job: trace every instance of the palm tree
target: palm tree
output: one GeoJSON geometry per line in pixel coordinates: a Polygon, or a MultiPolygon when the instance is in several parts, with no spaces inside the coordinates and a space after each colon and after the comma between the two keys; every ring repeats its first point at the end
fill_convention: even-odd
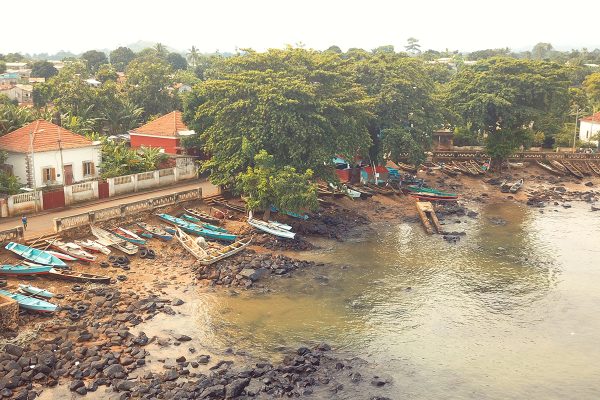
{"type": "Polygon", "coordinates": [[[121,107],[112,107],[105,110],[102,114],[102,119],[109,135],[115,135],[124,133],[138,126],[138,124],[143,113],[143,108],[139,107],[129,100],[122,101],[121,107]]]}
{"type": "Polygon", "coordinates": [[[198,50],[195,46],[192,46],[188,53],[187,58],[190,64],[194,67],[198,66],[199,57],[200,59],[200,54],[198,50]]]}
{"type": "Polygon", "coordinates": [[[168,52],[166,46],[160,43],[156,43],[154,49],[159,57],[166,57],[166,56],[168,52]]]}
{"type": "Polygon", "coordinates": [[[34,121],[36,117],[29,109],[16,106],[11,104],[0,107],[0,135],[2,135],[13,131],[25,125],[30,122],[34,121]]]}

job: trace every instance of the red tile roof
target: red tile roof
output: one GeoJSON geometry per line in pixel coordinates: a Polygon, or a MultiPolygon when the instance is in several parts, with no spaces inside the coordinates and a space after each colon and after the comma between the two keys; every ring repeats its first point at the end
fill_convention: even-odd
{"type": "Polygon", "coordinates": [[[600,112],[597,112],[591,116],[585,117],[580,120],[582,121],[589,122],[600,123],[600,112]]]}
{"type": "Polygon", "coordinates": [[[12,152],[27,153],[31,152],[30,141],[30,135],[33,131],[33,152],[39,152],[50,151],[62,149],[67,149],[87,147],[93,145],[92,141],[82,136],[65,129],[45,120],[37,120],[5,135],[0,137],[0,149],[12,152]]]}
{"type": "Polygon", "coordinates": [[[182,112],[178,111],[174,111],[131,131],[129,133],[166,137],[177,137],[179,136],[178,132],[183,131],[187,131],[189,130],[182,120],[182,112]]]}

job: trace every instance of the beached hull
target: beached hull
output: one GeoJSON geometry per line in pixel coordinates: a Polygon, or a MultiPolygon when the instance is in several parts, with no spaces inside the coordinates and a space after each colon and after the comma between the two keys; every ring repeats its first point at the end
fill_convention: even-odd
{"type": "Polygon", "coordinates": [[[45,312],[50,313],[55,311],[59,307],[56,305],[39,299],[33,298],[29,295],[25,295],[17,293],[13,293],[5,290],[0,290],[0,295],[2,295],[14,299],[18,303],[20,307],[31,311],[40,312],[45,312]]]}
{"type": "Polygon", "coordinates": [[[46,290],[35,287],[34,287],[30,285],[19,284],[19,289],[29,295],[47,298],[51,298],[54,297],[54,294],[46,290]]]}
{"type": "Polygon", "coordinates": [[[193,209],[184,209],[186,213],[204,222],[205,222],[213,224],[217,224],[221,221],[218,218],[212,217],[206,213],[193,209]]]}
{"type": "Polygon", "coordinates": [[[139,222],[138,225],[141,229],[158,238],[164,240],[172,240],[173,236],[174,235],[170,234],[166,231],[158,227],[143,223],[139,222]]]}
{"type": "Polygon", "coordinates": [[[76,244],[65,243],[65,242],[54,240],[47,240],[46,242],[50,244],[50,246],[59,251],[78,260],[86,262],[92,262],[96,260],[96,257],[82,249],[81,247],[76,244]]]}
{"type": "Polygon", "coordinates": [[[18,265],[14,266],[10,265],[0,265],[0,275],[13,276],[18,276],[37,275],[46,274],[54,267],[50,266],[22,266],[18,265]]]}
{"type": "Polygon", "coordinates": [[[113,234],[119,238],[136,245],[145,245],[147,241],[143,239],[136,235],[132,232],[123,230],[123,228],[118,228],[116,229],[111,231],[113,234]]]}
{"type": "Polygon", "coordinates": [[[205,259],[208,255],[206,251],[201,247],[200,247],[196,241],[196,239],[184,232],[181,228],[177,227],[176,230],[175,237],[184,248],[197,259],[201,260],[205,259]]]}
{"type": "Polygon", "coordinates": [[[110,255],[111,251],[108,247],[101,244],[95,241],[89,240],[81,241],[75,240],[74,243],[87,250],[88,251],[98,253],[102,253],[106,255],[110,255]]]}
{"type": "Polygon", "coordinates": [[[60,267],[66,267],[66,264],[55,256],[44,251],[26,246],[18,243],[10,242],[4,247],[8,250],[16,254],[25,259],[41,265],[48,265],[60,267]]]}
{"type": "Polygon", "coordinates": [[[48,276],[52,278],[70,281],[86,283],[110,283],[110,277],[83,273],[69,272],[61,270],[53,269],[49,271],[48,276]]]}
{"type": "Polygon", "coordinates": [[[93,235],[98,238],[98,242],[103,245],[107,246],[111,246],[116,249],[130,255],[136,254],[138,250],[137,246],[131,243],[127,242],[120,238],[110,232],[103,229],[95,226],[91,226],[90,228],[93,235]]]}
{"type": "Polygon", "coordinates": [[[199,225],[200,226],[206,229],[211,230],[217,232],[229,233],[226,229],[207,223],[191,215],[186,214],[182,214],[181,218],[199,225]]]}
{"type": "Polygon", "coordinates": [[[276,226],[264,221],[256,220],[252,218],[248,218],[248,223],[252,226],[262,231],[276,236],[285,238],[294,239],[296,234],[293,232],[279,228],[276,226]]]}
{"type": "Polygon", "coordinates": [[[208,252],[207,256],[199,261],[204,265],[209,265],[226,258],[234,255],[240,252],[246,248],[251,242],[252,238],[248,239],[243,239],[235,242],[223,248],[213,251],[208,252]]]}
{"type": "Polygon", "coordinates": [[[235,241],[238,237],[235,235],[221,232],[217,232],[206,229],[198,225],[176,217],[166,214],[157,214],[157,216],[163,220],[180,228],[185,232],[200,236],[207,238],[219,240],[230,241],[235,241]]]}
{"type": "Polygon", "coordinates": [[[516,193],[520,190],[523,185],[524,181],[523,179],[522,179],[518,181],[513,185],[512,185],[510,189],[510,193],[516,193]]]}

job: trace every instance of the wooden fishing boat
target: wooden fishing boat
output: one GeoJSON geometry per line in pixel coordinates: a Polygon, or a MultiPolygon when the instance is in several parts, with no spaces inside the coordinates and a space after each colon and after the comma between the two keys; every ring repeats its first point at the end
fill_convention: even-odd
{"type": "Polygon", "coordinates": [[[478,176],[480,175],[480,171],[479,168],[472,165],[471,160],[467,161],[464,161],[463,164],[465,168],[471,176],[478,176]]]}
{"type": "Polygon", "coordinates": [[[202,227],[198,225],[182,219],[172,216],[168,214],[157,214],[158,217],[167,222],[177,226],[183,230],[183,231],[208,238],[227,241],[235,241],[237,238],[237,236],[229,233],[219,232],[210,230],[202,227]]]}
{"type": "Polygon", "coordinates": [[[161,229],[162,229],[168,233],[174,236],[176,232],[176,228],[165,225],[160,225],[161,229]]]}
{"type": "Polygon", "coordinates": [[[63,253],[75,258],[75,259],[87,262],[92,262],[96,260],[96,256],[89,253],[84,250],[78,245],[74,243],[69,243],[58,240],[45,240],[49,245],[63,253]]]}
{"type": "Polygon", "coordinates": [[[25,259],[41,265],[48,265],[60,267],[66,267],[65,263],[54,255],[51,254],[45,251],[30,247],[17,243],[13,242],[9,242],[4,248],[16,254],[25,259]]]}
{"type": "Polygon", "coordinates": [[[288,230],[283,229],[271,223],[260,220],[253,219],[251,215],[248,219],[248,224],[262,231],[276,236],[285,238],[294,239],[296,234],[288,230]]]}
{"type": "Polygon", "coordinates": [[[218,224],[220,221],[220,219],[213,217],[206,213],[196,209],[186,208],[184,209],[187,214],[199,219],[199,220],[212,224],[218,224]]]}
{"type": "Polygon", "coordinates": [[[549,162],[553,168],[560,172],[564,174],[564,175],[569,174],[569,172],[566,167],[559,162],[555,160],[550,160],[549,162]]]}
{"type": "Polygon", "coordinates": [[[65,280],[69,281],[89,283],[110,283],[110,277],[106,276],[96,275],[87,273],[83,273],[53,269],[48,272],[48,276],[52,278],[65,280]]]}
{"type": "Polygon", "coordinates": [[[514,183],[510,188],[510,193],[516,193],[520,190],[523,185],[524,181],[524,179],[520,179],[520,180],[514,183]]]}
{"type": "Polygon", "coordinates": [[[230,217],[229,214],[215,207],[211,207],[211,212],[216,218],[221,219],[225,219],[230,217]]]}
{"type": "Polygon", "coordinates": [[[19,290],[29,295],[41,297],[50,298],[54,297],[53,293],[43,289],[40,289],[31,285],[19,284],[19,290]]]}
{"type": "Polygon", "coordinates": [[[285,214],[294,218],[305,220],[309,219],[309,216],[306,214],[300,214],[295,212],[279,210],[274,206],[272,204],[270,208],[272,212],[277,212],[285,214]]]}
{"type": "Polygon", "coordinates": [[[587,176],[591,176],[593,173],[591,169],[590,169],[585,161],[581,161],[583,162],[575,162],[571,163],[584,175],[587,176]]]}
{"type": "Polygon", "coordinates": [[[509,160],[508,164],[510,168],[515,168],[520,169],[525,167],[525,164],[522,162],[510,162],[509,160]]]}
{"type": "Polygon", "coordinates": [[[587,164],[591,171],[592,171],[598,176],[600,176],[600,167],[595,163],[591,161],[586,161],[587,164]]]}
{"type": "Polygon", "coordinates": [[[453,193],[449,193],[440,191],[436,189],[423,187],[413,186],[407,186],[402,188],[410,192],[414,192],[429,193],[434,194],[439,196],[450,197],[458,197],[458,195],[453,193]]]}
{"type": "Polygon", "coordinates": [[[132,232],[144,239],[150,239],[154,238],[154,235],[140,228],[131,229],[132,232]]]}
{"type": "Polygon", "coordinates": [[[378,194],[387,195],[393,195],[397,193],[391,188],[386,186],[380,186],[373,184],[368,183],[368,184],[364,185],[366,186],[373,191],[378,194]]]}
{"type": "Polygon", "coordinates": [[[420,192],[412,192],[408,195],[410,196],[417,199],[425,201],[433,201],[431,202],[440,201],[457,201],[458,199],[457,197],[445,196],[441,196],[430,193],[420,192]]]}
{"type": "Polygon", "coordinates": [[[94,236],[98,238],[98,242],[103,245],[107,246],[111,246],[116,249],[130,255],[136,254],[138,250],[137,246],[120,238],[108,231],[96,226],[90,226],[91,232],[94,236]]]}
{"type": "Polygon", "coordinates": [[[43,250],[46,252],[54,256],[63,261],[75,261],[79,260],[77,258],[67,254],[61,252],[50,250],[43,250]]]}
{"type": "Polygon", "coordinates": [[[460,172],[453,167],[449,165],[445,164],[438,164],[440,168],[441,172],[449,176],[453,177],[457,176],[460,172]]]}
{"type": "Polygon", "coordinates": [[[248,246],[251,242],[253,238],[252,237],[245,239],[241,239],[227,246],[214,250],[207,252],[207,257],[200,259],[200,263],[204,265],[209,265],[214,263],[218,261],[231,256],[240,252],[248,246]]]}
{"type": "Polygon", "coordinates": [[[92,240],[87,239],[85,240],[74,240],[74,243],[87,250],[93,252],[98,253],[102,253],[106,255],[110,254],[112,252],[111,251],[108,247],[101,244],[97,242],[92,240]]]}
{"type": "Polygon", "coordinates": [[[353,190],[360,193],[362,198],[366,198],[374,196],[374,192],[368,188],[367,188],[363,186],[360,187],[348,184],[345,185],[351,190],[353,190]]]}
{"type": "Polygon", "coordinates": [[[474,168],[473,169],[477,171],[479,175],[486,174],[484,173],[488,170],[486,169],[484,169],[479,163],[474,160],[469,160],[470,165],[474,168]]]}
{"type": "Polygon", "coordinates": [[[540,161],[536,161],[537,165],[553,174],[560,176],[564,174],[560,171],[545,163],[540,161]]]}
{"type": "Polygon", "coordinates": [[[456,161],[452,161],[452,167],[453,167],[461,172],[461,173],[469,175],[472,175],[471,171],[465,167],[462,163],[456,161]]]}
{"type": "Polygon", "coordinates": [[[8,297],[17,301],[20,307],[31,311],[42,312],[46,312],[50,313],[56,311],[58,306],[43,300],[34,298],[30,295],[25,295],[17,293],[13,293],[5,290],[0,290],[0,295],[8,297]]]}
{"type": "Polygon", "coordinates": [[[417,167],[413,165],[406,164],[401,162],[397,162],[396,165],[401,169],[407,172],[409,172],[415,174],[417,173],[417,167]]]}
{"type": "Polygon", "coordinates": [[[503,193],[507,193],[509,192],[512,185],[506,180],[505,180],[501,183],[500,187],[500,191],[503,193]]]}
{"type": "Polygon", "coordinates": [[[173,237],[173,235],[169,233],[165,230],[157,226],[152,225],[142,222],[138,222],[137,225],[144,231],[149,233],[153,236],[157,237],[163,240],[171,240],[173,237]]]}
{"type": "Polygon", "coordinates": [[[52,266],[38,265],[34,266],[14,265],[0,265],[0,275],[17,276],[38,275],[42,274],[46,274],[54,267],[52,266]]]}
{"type": "Polygon", "coordinates": [[[146,244],[146,240],[142,238],[133,232],[124,228],[120,227],[118,227],[114,229],[113,228],[112,233],[118,237],[128,242],[132,243],[136,245],[144,245],[146,244]]]}
{"type": "Polygon", "coordinates": [[[213,205],[217,205],[222,206],[230,210],[242,213],[246,212],[246,208],[231,203],[226,200],[220,196],[215,196],[206,199],[206,204],[213,206],[213,205]]]}
{"type": "Polygon", "coordinates": [[[562,163],[569,172],[570,173],[574,176],[580,179],[581,179],[584,177],[582,173],[572,164],[568,161],[567,160],[563,160],[562,163]]]}
{"type": "Polygon", "coordinates": [[[208,223],[206,223],[195,217],[187,214],[183,214],[182,213],[181,218],[191,222],[195,223],[204,228],[207,229],[217,232],[229,233],[230,232],[225,229],[208,223]]]}
{"type": "Polygon", "coordinates": [[[269,220],[268,222],[281,229],[285,230],[290,231],[293,227],[287,224],[278,222],[277,221],[269,220]]]}
{"type": "Polygon", "coordinates": [[[186,233],[180,228],[176,227],[175,237],[183,247],[197,259],[201,260],[205,259],[208,255],[206,251],[197,243],[197,239],[191,236],[186,233]]]}

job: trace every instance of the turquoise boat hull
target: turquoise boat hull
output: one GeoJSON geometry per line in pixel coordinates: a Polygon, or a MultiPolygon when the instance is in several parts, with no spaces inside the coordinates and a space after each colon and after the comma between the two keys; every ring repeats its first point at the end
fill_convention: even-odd
{"type": "Polygon", "coordinates": [[[37,249],[33,248],[17,243],[13,242],[9,242],[4,248],[36,264],[44,265],[48,265],[56,267],[67,267],[66,263],[55,256],[48,253],[42,250],[37,249]]]}
{"type": "Polygon", "coordinates": [[[225,229],[217,226],[204,222],[197,218],[193,216],[187,214],[183,214],[182,217],[184,219],[195,223],[206,229],[211,230],[217,232],[230,233],[225,229]]]}
{"type": "Polygon", "coordinates": [[[19,284],[19,288],[20,290],[25,292],[29,295],[47,298],[51,298],[55,296],[54,295],[53,293],[46,290],[42,289],[29,285],[19,284]]]}
{"type": "Polygon", "coordinates": [[[289,211],[286,211],[278,210],[278,208],[274,206],[271,206],[270,208],[272,212],[277,212],[285,214],[298,219],[307,220],[309,219],[309,216],[306,214],[301,214],[289,211]]]}
{"type": "Polygon", "coordinates": [[[237,240],[237,236],[232,234],[220,232],[213,231],[202,227],[196,224],[187,221],[183,219],[172,216],[168,214],[156,214],[162,220],[177,226],[184,231],[198,236],[201,236],[212,239],[235,242],[237,240]]]}
{"type": "Polygon", "coordinates": [[[32,275],[47,274],[54,266],[44,266],[40,265],[38,266],[6,265],[0,265],[0,275],[18,276],[27,275],[32,275]]]}
{"type": "Polygon", "coordinates": [[[425,193],[429,193],[440,196],[447,197],[458,197],[458,195],[456,194],[443,192],[435,189],[423,187],[411,186],[407,186],[406,189],[411,192],[425,193]]]}
{"type": "Polygon", "coordinates": [[[122,239],[128,242],[138,245],[144,245],[146,244],[146,240],[137,239],[126,236],[121,234],[117,231],[116,230],[112,231],[112,229],[110,232],[121,239],[122,239]]]}
{"type": "Polygon", "coordinates": [[[28,310],[39,312],[55,312],[58,306],[49,302],[31,297],[31,295],[25,295],[11,292],[3,290],[0,290],[0,295],[2,295],[14,299],[19,305],[21,307],[28,310]]]}

